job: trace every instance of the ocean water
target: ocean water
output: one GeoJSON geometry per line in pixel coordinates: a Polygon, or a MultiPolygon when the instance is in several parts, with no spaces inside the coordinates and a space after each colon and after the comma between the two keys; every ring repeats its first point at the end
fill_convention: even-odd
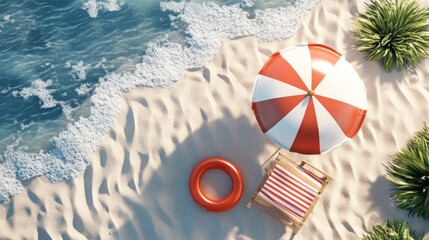
{"type": "Polygon", "coordinates": [[[185,70],[200,68],[210,61],[224,40],[253,35],[262,41],[273,41],[291,37],[301,26],[302,19],[320,0],[202,0],[180,1],[138,0],[37,0],[10,1],[0,0],[0,202],[6,203],[14,195],[23,189],[23,181],[43,175],[53,182],[65,181],[81,174],[90,163],[91,155],[96,151],[104,136],[110,129],[118,112],[121,94],[137,87],[164,87],[173,85],[185,70]]]}

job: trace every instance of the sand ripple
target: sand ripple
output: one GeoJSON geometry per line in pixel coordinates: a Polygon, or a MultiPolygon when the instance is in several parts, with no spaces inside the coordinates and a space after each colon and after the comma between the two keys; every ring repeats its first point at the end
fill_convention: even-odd
{"type": "Polygon", "coordinates": [[[173,89],[138,89],[124,96],[121,103],[122,111],[85,174],[67,183],[51,184],[42,179],[33,180],[23,193],[15,197],[8,206],[0,206],[0,238],[57,239],[224,239],[289,239],[291,231],[267,215],[254,208],[249,210],[244,206],[261,179],[263,166],[277,147],[260,131],[250,107],[250,98],[256,73],[272,52],[299,42],[318,42],[328,44],[344,54],[356,69],[365,83],[368,96],[368,114],[362,129],[353,140],[325,155],[305,157],[294,154],[290,156],[308,160],[328,173],[334,178],[296,239],[357,239],[372,228],[373,224],[384,221],[387,217],[408,220],[415,229],[423,232],[429,228],[429,224],[415,218],[408,218],[407,213],[392,206],[389,196],[390,187],[384,176],[385,172],[383,165],[396,150],[405,145],[411,133],[421,128],[429,115],[429,62],[424,62],[416,71],[385,73],[380,64],[363,61],[362,56],[354,50],[355,43],[351,36],[352,23],[351,18],[364,8],[361,1],[325,0],[314,9],[312,14],[306,18],[303,28],[292,39],[271,43],[260,43],[251,37],[225,42],[212,62],[202,69],[186,72],[173,89]],[[188,176],[193,166],[201,160],[213,156],[223,157],[235,162],[244,174],[245,188],[242,201],[230,211],[218,214],[207,213],[196,205],[188,192],[188,176]]]}

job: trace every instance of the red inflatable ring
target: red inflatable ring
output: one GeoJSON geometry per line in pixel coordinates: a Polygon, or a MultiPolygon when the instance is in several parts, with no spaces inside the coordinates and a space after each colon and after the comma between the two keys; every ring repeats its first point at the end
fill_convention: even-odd
{"type": "Polygon", "coordinates": [[[242,195],[243,187],[243,182],[241,174],[237,167],[230,162],[224,159],[220,158],[210,158],[202,161],[195,166],[190,176],[189,183],[189,188],[192,196],[196,203],[197,203],[207,210],[214,212],[221,212],[226,211],[230,209],[236,205],[239,201],[242,195]],[[228,196],[223,199],[217,200],[212,199],[205,195],[201,188],[200,183],[202,176],[208,171],[213,169],[219,169],[225,171],[230,177],[232,182],[232,186],[231,191],[228,196]]]}

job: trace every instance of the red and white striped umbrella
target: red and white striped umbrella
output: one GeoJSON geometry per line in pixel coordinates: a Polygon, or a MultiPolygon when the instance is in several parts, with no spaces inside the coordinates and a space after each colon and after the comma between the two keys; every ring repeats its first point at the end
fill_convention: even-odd
{"type": "Polygon", "coordinates": [[[282,147],[292,152],[307,154],[321,154],[329,151],[355,136],[361,128],[367,109],[366,91],[363,82],[349,62],[336,51],[324,45],[318,44],[301,44],[282,50],[273,54],[258,73],[253,94],[252,107],[262,131],[282,147]]]}

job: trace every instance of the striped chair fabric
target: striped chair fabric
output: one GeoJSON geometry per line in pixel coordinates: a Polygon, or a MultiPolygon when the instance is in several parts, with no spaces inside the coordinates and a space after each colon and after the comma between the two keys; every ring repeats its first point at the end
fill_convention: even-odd
{"type": "MultiPolygon", "coordinates": [[[[291,214],[298,219],[302,220],[305,214],[311,205],[318,193],[318,189],[315,188],[296,176],[288,170],[280,165],[277,164],[268,178],[258,195],[265,200],[282,211],[291,214]]],[[[301,168],[296,168],[303,172],[307,178],[317,184],[320,188],[322,184],[320,180],[311,175],[309,172],[304,172],[301,168]]]]}
{"type": "Polygon", "coordinates": [[[279,151],[278,154],[273,155],[273,161],[271,166],[257,190],[247,205],[250,208],[254,204],[272,216],[279,220],[284,224],[292,228],[294,233],[297,233],[314,207],[325,188],[332,178],[304,161],[299,163],[287,157],[279,151]]]}

